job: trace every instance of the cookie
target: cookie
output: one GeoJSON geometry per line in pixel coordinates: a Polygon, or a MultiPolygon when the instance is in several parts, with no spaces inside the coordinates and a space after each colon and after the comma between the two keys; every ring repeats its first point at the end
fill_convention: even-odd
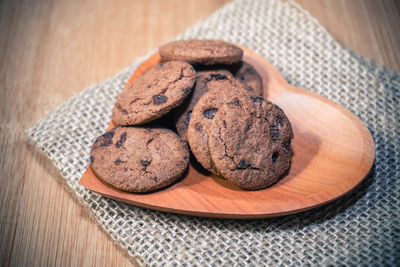
{"type": "Polygon", "coordinates": [[[177,106],[179,106],[190,93],[194,85],[196,75],[195,71],[191,65],[182,61],[173,61],[159,64],[149,70],[137,79],[133,84],[122,91],[117,98],[113,111],[112,119],[116,125],[137,125],[146,123],[161,117],[177,106]]]}
{"type": "Polygon", "coordinates": [[[124,127],[116,127],[97,138],[91,149],[90,158],[90,164],[92,169],[101,180],[121,190],[132,192],[146,192],[155,190],[169,185],[182,175],[186,169],[189,161],[189,151],[186,143],[181,140],[178,135],[168,129],[154,128],[124,127]]]}
{"type": "Polygon", "coordinates": [[[276,182],[288,169],[290,165],[292,154],[290,143],[293,136],[291,125],[284,112],[276,105],[258,96],[239,96],[232,97],[219,109],[212,122],[210,127],[208,140],[209,150],[213,163],[223,177],[245,189],[255,190],[264,188],[269,186],[276,182]]]}
{"type": "Polygon", "coordinates": [[[161,46],[158,50],[163,61],[180,60],[193,64],[211,65],[220,64],[231,64],[238,63],[242,59],[243,53],[242,49],[232,44],[219,40],[198,40],[194,39],[190,40],[183,40],[171,42],[161,46]]]}
{"type": "Polygon", "coordinates": [[[213,80],[208,83],[209,91],[199,99],[192,111],[187,136],[190,148],[192,152],[198,161],[205,169],[210,171],[215,174],[219,174],[217,170],[213,166],[209,152],[208,145],[208,130],[209,130],[214,117],[220,107],[233,97],[239,95],[250,95],[243,84],[235,79],[226,79],[224,80],[213,80]]]}
{"type": "Polygon", "coordinates": [[[210,81],[215,80],[233,79],[232,74],[227,70],[221,69],[219,70],[200,70],[196,72],[196,79],[195,86],[191,95],[186,99],[184,103],[175,110],[175,125],[178,133],[183,140],[187,141],[187,133],[188,127],[190,120],[192,111],[195,105],[202,95],[206,93],[209,89],[208,84],[210,81]]]}
{"type": "Polygon", "coordinates": [[[249,64],[245,62],[240,62],[240,63],[233,65],[230,69],[230,70],[234,75],[234,76],[246,85],[247,85],[248,89],[249,90],[255,94],[261,96],[263,95],[263,88],[262,79],[261,77],[255,69],[254,67],[249,64]]]}

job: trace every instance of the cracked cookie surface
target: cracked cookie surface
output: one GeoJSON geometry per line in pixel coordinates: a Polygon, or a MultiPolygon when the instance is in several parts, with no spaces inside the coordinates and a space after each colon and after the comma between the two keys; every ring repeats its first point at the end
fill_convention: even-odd
{"type": "Polygon", "coordinates": [[[184,103],[175,110],[175,125],[178,133],[183,140],[187,141],[187,133],[188,127],[190,120],[192,111],[195,105],[200,98],[209,90],[208,83],[213,80],[224,80],[233,78],[232,74],[228,70],[221,69],[217,70],[198,70],[196,73],[196,80],[195,85],[191,94],[185,101],[184,103]]]}
{"type": "Polygon", "coordinates": [[[220,107],[224,104],[231,98],[238,95],[250,95],[245,86],[239,81],[235,79],[225,79],[223,80],[213,80],[208,83],[209,91],[199,99],[192,111],[187,134],[189,143],[191,150],[198,161],[205,169],[215,174],[219,175],[218,170],[214,167],[209,153],[208,142],[208,132],[214,117],[220,107]]]}
{"type": "Polygon", "coordinates": [[[116,125],[137,125],[146,123],[159,118],[181,104],[190,93],[194,85],[196,75],[195,71],[191,65],[185,62],[179,61],[172,61],[164,63],[160,63],[142,75],[130,86],[124,89],[118,96],[113,109],[112,119],[116,125]]]}
{"type": "Polygon", "coordinates": [[[101,179],[107,183],[121,190],[132,192],[146,192],[155,190],[166,186],[172,183],[184,173],[187,167],[189,160],[189,151],[186,143],[182,141],[178,135],[168,129],[154,128],[121,127],[117,127],[98,137],[92,147],[90,155],[90,164],[92,169],[97,175],[101,179]]]}
{"type": "Polygon", "coordinates": [[[230,43],[219,40],[201,40],[193,39],[191,40],[186,40],[174,41],[161,46],[159,50],[161,58],[165,61],[174,60],[180,60],[188,62],[192,64],[212,65],[219,64],[233,64],[238,62],[242,59],[243,53],[242,49],[230,43]]]}
{"type": "Polygon", "coordinates": [[[235,96],[230,99],[219,109],[212,122],[209,132],[208,142],[210,154],[214,165],[223,177],[245,189],[261,189],[269,186],[276,182],[288,169],[290,165],[292,154],[290,142],[293,137],[293,133],[290,122],[283,111],[276,105],[258,96],[235,96]]]}

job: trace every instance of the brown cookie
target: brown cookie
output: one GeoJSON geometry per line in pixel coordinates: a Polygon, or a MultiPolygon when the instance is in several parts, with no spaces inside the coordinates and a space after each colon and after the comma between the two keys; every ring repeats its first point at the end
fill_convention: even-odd
{"type": "Polygon", "coordinates": [[[195,71],[191,65],[182,61],[173,61],[159,64],[148,71],[138,78],[131,86],[124,89],[117,98],[113,111],[112,120],[118,125],[137,125],[146,123],[161,117],[177,106],[179,106],[190,93],[194,84],[196,75],[195,71]]]}
{"type": "Polygon", "coordinates": [[[261,97],[257,96],[240,96],[236,97],[232,97],[219,109],[212,122],[209,132],[208,142],[210,154],[215,167],[220,173],[225,178],[245,189],[260,189],[269,186],[277,181],[288,169],[290,165],[292,154],[291,146],[290,145],[293,134],[290,122],[282,110],[274,104],[265,100],[261,97]]]}
{"type": "Polygon", "coordinates": [[[191,95],[186,99],[184,103],[175,110],[175,123],[177,131],[183,140],[187,141],[187,132],[190,119],[192,111],[195,105],[202,95],[206,93],[209,89],[208,84],[210,81],[215,80],[233,79],[232,74],[228,70],[221,69],[217,70],[200,70],[196,72],[196,79],[195,86],[191,95]]]}
{"type": "Polygon", "coordinates": [[[199,40],[194,39],[190,40],[183,40],[171,42],[161,46],[159,50],[162,60],[166,61],[175,60],[181,60],[193,64],[211,65],[220,64],[233,64],[238,62],[242,59],[243,53],[242,49],[232,44],[219,40],[199,40]]]}
{"type": "Polygon", "coordinates": [[[257,95],[262,96],[263,94],[263,88],[262,79],[261,77],[255,69],[249,64],[245,62],[241,62],[237,64],[236,64],[231,67],[230,66],[230,70],[234,75],[234,76],[246,85],[247,85],[249,91],[250,91],[257,95]]]}
{"type": "Polygon", "coordinates": [[[218,171],[213,166],[209,152],[208,145],[208,130],[209,130],[214,117],[220,107],[231,98],[238,95],[248,95],[250,94],[242,83],[235,79],[227,79],[225,80],[213,80],[208,83],[209,91],[200,98],[192,111],[189,125],[187,135],[190,147],[194,155],[200,164],[206,169],[218,175],[218,171]]]}
{"type": "Polygon", "coordinates": [[[90,155],[90,162],[92,170],[96,173],[98,177],[107,183],[121,190],[132,192],[146,192],[155,190],[169,185],[182,175],[186,169],[189,161],[189,152],[186,143],[181,140],[178,135],[168,129],[154,128],[122,127],[116,127],[97,138],[92,147],[90,155]]]}

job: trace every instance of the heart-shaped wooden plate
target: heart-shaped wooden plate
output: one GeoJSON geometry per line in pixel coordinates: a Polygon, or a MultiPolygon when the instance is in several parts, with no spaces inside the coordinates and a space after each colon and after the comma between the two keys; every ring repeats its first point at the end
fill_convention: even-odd
{"type": "MultiPolygon", "coordinates": [[[[79,183],[88,189],[110,198],[137,206],[168,212],[208,217],[229,218],[260,218],[280,216],[307,210],[324,204],[339,198],[357,186],[369,172],[374,160],[374,144],[371,134],[359,119],[343,107],[321,96],[305,90],[294,87],[288,84],[278,70],[262,57],[243,47],[244,53],[243,60],[253,66],[262,77],[264,88],[264,97],[280,106],[284,111],[291,121],[294,133],[292,144],[294,154],[290,170],[287,176],[271,187],[262,190],[252,191],[245,191],[225,180],[215,176],[205,176],[197,171],[194,167],[190,166],[184,177],[170,187],[151,193],[139,194],[124,192],[100,181],[89,167],[82,177],[79,183]]],[[[127,84],[130,84],[146,71],[161,61],[160,55],[156,53],[145,61],[132,75],[127,84]]],[[[113,127],[112,122],[109,128],[113,127]]]]}

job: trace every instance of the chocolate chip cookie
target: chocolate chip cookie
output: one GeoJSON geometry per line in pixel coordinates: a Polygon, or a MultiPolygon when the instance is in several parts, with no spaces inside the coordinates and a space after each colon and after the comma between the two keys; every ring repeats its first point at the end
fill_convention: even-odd
{"type": "Polygon", "coordinates": [[[242,83],[235,79],[225,79],[223,80],[213,80],[208,83],[209,91],[201,97],[195,106],[191,114],[191,116],[187,134],[190,147],[195,157],[204,168],[217,175],[220,173],[214,167],[209,153],[208,142],[208,130],[209,130],[214,117],[220,107],[233,97],[239,95],[248,95],[250,94],[242,83]]]}
{"type": "Polygon", "coordinates": [[[263,88],[262,79],[261,77],[253,66],[245,62],[240,62],[240,63],[233,65],[229,68],[230,70],[234,75],[234,76],[246,85],[247,85],[249,91],[253,92],[253,93],[258,95],[261,96],[263,95],[263,88]]]}
{"type": "Polygon", "coordinates": [[[189,161],[189,153],[187,144],[180,139],[178,135],[168,129],[154,128],[122,127],[116,127],[97,138],[92,147],[90,155],[90,162],[92,170],[96,173],[98,177],[107,183],[121,190],[132,192],[146,192],[155,190],[169,185],[182,175],[186,169],[189,161]]]}
{"type": "Polygon", "coordinates": [[[243,53],[242,49],[234,45],[221,40],[199,40],[194,39],[190,40],[183,40],[171,42],[161,46],[159,50],[162,60],[166,61],[175,60],[181,60],[193,64],[211,65],[220,64],[233,64],[238,62],[242,59],[243,53]]]}
{"type": "Polygon", "coordinates": [[[196,79],[195,86],[191,95],[186,99],[184,103],[175,110],[175,123],[177,131],[183,140],[187,141],[187,133],[188,127],[190,120],[192,111],[195,105],[202,95],[206,93],[209,90],[208,83],[213,80],[220,80],[233,79],[232,74],[228,70],[222,69],[216,70],[200,70],[196,72],[196,79]]]}
{"type": "Polygon", "coordinates": [[[158,64],[138,78],[131,86],[124,89],[117,98],[113,111],[112,120],[118,125],[137,125],[146,123],[161,117],[177,106],[179,106],[190,93],[194,85],[196,75],[195,71],[191,65],[182,61],[172,61],[164,63],[158,64]]]}
{"type": "Polygon", "coordinates": [[[290,165],[292,154],[290,143],[293,136],[291,125],[284,112],[276,105],[263,99],[261,96],[236,96],[228,99],[222,107],[220,107],[213,120],[210,127],[208,139],[209,151],[215,168],[217,168],[221,175],[227,179],[245,189],[260,189],[271,185],[277,181],[288,169],[290,165]]]}

